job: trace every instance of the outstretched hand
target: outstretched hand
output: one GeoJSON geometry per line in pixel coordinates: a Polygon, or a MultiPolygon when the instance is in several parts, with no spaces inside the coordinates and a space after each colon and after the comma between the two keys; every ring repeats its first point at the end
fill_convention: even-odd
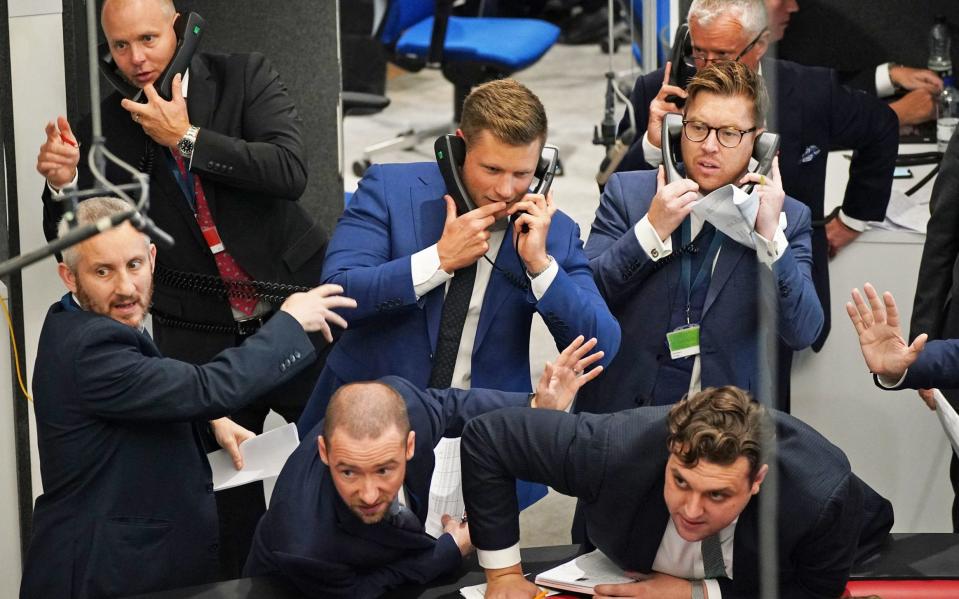
{"type": "Polygon", "coordinates": [[[587,372],[587,368],[604,357],[604,351],[588,354],[597,344],[596,337],[584,342],[584,338],[581,334],[565,348],[553,363],[547,362],[536,388],[532,407],[548,409],[566,410],[572,402],[579,388],[599,375],[603,370],[603,366],[596,366],[587,372]]]}
{"type": "Polygon", "coordinates": [[[870,371],[891,380],[899,380],[923,349],[927,339],[927,334],[920,334],[911,345],[907,344],[901,333],[899,314],[895,301],[891,293],[885,292],[881,299],[873,286],[867,282],[864,287],[865,301],[857,288],[852,290],[852,302],[846,303],[846,310],[857,332],[863,356],[870,371]]]}

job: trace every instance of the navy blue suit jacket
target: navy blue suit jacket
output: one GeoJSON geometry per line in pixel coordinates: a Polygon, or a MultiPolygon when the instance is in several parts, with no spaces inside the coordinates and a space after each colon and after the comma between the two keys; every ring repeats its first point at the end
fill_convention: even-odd
{"type": "Polygon", "coordinates": [[[908,369],[906,376],[897,389],[917,389],[930,388],[953,389],[959,388],[959,339],[929,340],[916,360],[908,369]]]}
{"type": "MultiPolygon", "coordinates": [[[[779,165],[785,192],[808,206],[814,222],[823,220],[827,153],[832,149],[847,148],[854,150],[842,208],[848,216],[862,220],[883,220],[890,195],[893,170],[898,148],[898,121],[894,112],[883,102],[864,92],[841,85],[833,69],[800,65],[786,60],[766,59],[762,61],[762,71],[769,82],[770,109],[766,125],[781,135],[779,165]]],[[[663,68],[637,79],[630,98],[636,115],[636,138],[617,171],[652,169],[643,157],[642,140],[648,125],[649,105],[663,84],[663,68]]],[[[828,268],[828,249],[823,227],[815,227],[813,234],[813,279],[824,310],[825,321],[822,333],[815,346],[819,349],[830,328],[828,268]]],[[[626,117],[620,122],[620,133],[628,124],[626,117]]]]}
{"type": "MultiPolygon", "coordinates": [[[[328,468],[319,457],[316,439],[322,433],[322,421],[313,428],[287,462],[277,480],[269,509],[260,522],[245,570],[247,576],[279,574],[296,585],[299,590],[312,597],[373,598],[404,582],[425,583],[459,566],[461,559],[460,551],[449,533],[434,539],[422,531],[416,532],[401,529],[386,521],[371,525],[365,524],[352,514],[335,489],[328,468]]],[[[410,507],[422,523],[426,521],[429,486],[434,466],[434,448],[443,436],[458,437],[467,421],[474,416],[502,407],[526,405],[528,394],[508,393],[478,389],[467,391],[454,389],[422,391],[415,385],[399,377],[386,377],[379,380],[396,390],[406,402],[411,428],[417,435],[414,457],[407,464],[404,486],[410,507]]]]}
{"type": "MultiPolygon", "coordinates": [[[[411,164],[374,165],[367,172],[334,230],[324,267],[323,282],[343,285],[345,295],[355,298],[359,307],[343,313],[350,325],[330,352],[322,375],[299,424],[301,435],[312,428],[323,416],[330,396],[342,383],[394,375],[404,377],[421,389],[427,386],[438,335],[445,290],[443,284],[416,300],[411,277],[411,255],[438,242],[446,220],[445,185],[436,163],[411,164]]],[[[577,225],[565,213],[554,213],[547,238],[547,250],[559,265],[559,272],[544,296],[538,302],[531,291],[522,289],[494,268],[483,300],[472,357],[471,387],[530,392],[529,335],[533,313],[540,313],[560,349],[579,335],[598,338],[597,350],[605,350],[604,365],[616,355],[620,340],[620,329],[596,287],[581,242],[577,225]]],[[[529,282],[508,232],[495,260],[496,268],[510,272],[516,280],[529,282]]]]}
{"type": "Polygon", "coordinates": [[[300,325],[289,315],[281,311],[241,346],[224,351],[203,367],[163,357],[149,336],[103,315],[68,308],[62,301],[50,309],[41,332],[33,382],[43,493],[35,502],[32,539],[25,562],[20,598],[76,598],[124,596],[206,582],[217,574],[217,517],[209,466],[193,422],[225,416],[298,373],[315,358],[314,347],[300,325]]]}
{"type": "MultiPolygon", "coordinates": [[[[681,260],[676,250],[682,247],[678,228],[672,238],[673,255],[656,262],[650,259],[637,240],[633,227],[647,212],[656,190],[656,171],[635,171],[615,174],[607,183],[585,248],[598,285],[625,332],[622,350],[605,373],[581,389],[576,400],[576,411],[608,412],[650,404],[660,365],[671,359],[665,341],[680,280],[681,260]]],[[[702,387],[733,385],[755,393],[760,368],[769,366],[758,354],[758,310],[757,289],[760,274],[770,270],[758,262],[755,251],[726,238],[721,247],[705,299],[701,323],[702,387]]],[[[777,303],[779,336],[786,346],[796,350],[808,347],[820,332],[824,317],[812,284],[809,209],[787,196],[783,208],[788,222],[784,233],[790,245],[773,266],[778,295],[765,300],[777,303]]],[[[674,400],[679,400],[685,389],[674,400]]]]}
{"type": "MultiPolygon", "coordinates": [[[[561,493],[579,498],[584,508],[589,540],[623,569],[650,573],[670,516],[663,497],[668,431],[665,407],[645,407],[604,415],[506,409],[472,419],[464,430],[461,451],[465,496],[473,544],[481,550],[498,550],[513,546],[519,540],[519,521],[512,489],[513,476],[547,484],[561,493]]],[[[845,454],[809,426],[784,413],[773,411],[778,436],[778,537],[780,598],[785,599],[818,599],[841,596],[852,565],[876,550],[893,524],[892,505],[852,473],[845,454]]],[[[740,515],[734,533],[733,579],[719,578],[723,599],[758,598],[758,496],[753,497],[740,515]]]]}

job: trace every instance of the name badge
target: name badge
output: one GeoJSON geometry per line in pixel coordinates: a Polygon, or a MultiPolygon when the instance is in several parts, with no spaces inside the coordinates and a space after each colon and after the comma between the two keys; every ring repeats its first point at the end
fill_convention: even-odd
{"type": "Polygon", "coordinates": [[[688,324],[680,327],[673,331],[667,333],[666,337],[672,360],[696,355],[700,353],[700,325],[696,324],[688,324]]]}

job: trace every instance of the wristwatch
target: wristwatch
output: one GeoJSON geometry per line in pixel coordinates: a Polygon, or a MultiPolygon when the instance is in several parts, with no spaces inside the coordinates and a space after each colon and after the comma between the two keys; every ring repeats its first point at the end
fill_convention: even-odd
{"type": "Polygon", "coordinates": [[[192,157],[199,128],[191,125],[185,134],[177,143],[177,148],[183,158],[188,159],[192,157]]]}

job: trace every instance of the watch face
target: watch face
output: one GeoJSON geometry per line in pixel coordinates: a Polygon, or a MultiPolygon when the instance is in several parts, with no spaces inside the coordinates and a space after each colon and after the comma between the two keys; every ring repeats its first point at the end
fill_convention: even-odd
{"type": "Polygon", "coordinates": [[[181,154],[185,157],[191,156],[193,149],[194,145],[193,141],[187,138],[182,138],[178,143],[178,148],[181,154]]]}

